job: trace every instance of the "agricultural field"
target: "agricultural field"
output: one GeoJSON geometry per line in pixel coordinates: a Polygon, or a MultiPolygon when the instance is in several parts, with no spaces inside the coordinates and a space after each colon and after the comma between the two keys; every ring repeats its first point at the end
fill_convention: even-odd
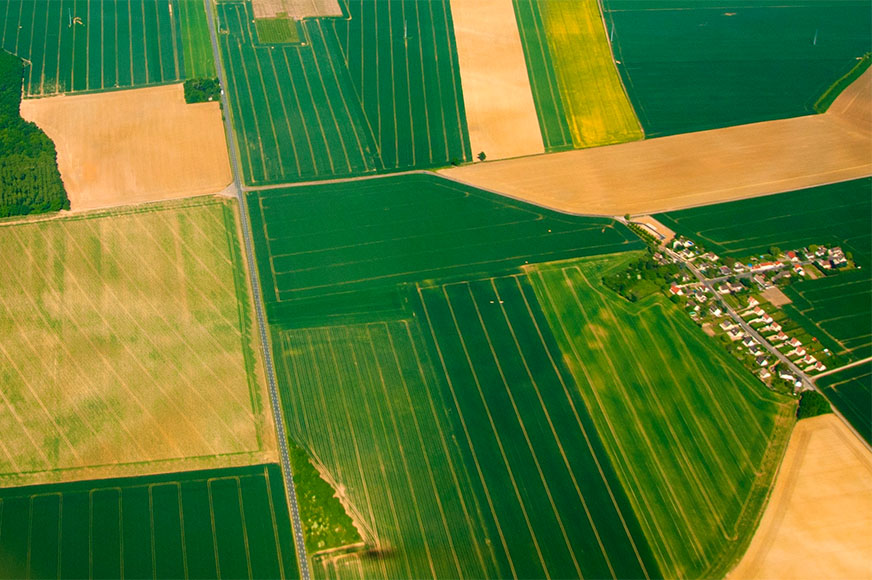
{"type": "Polygon", "coordinates": [[[301,42],[299,25],[292,19],[285,17],[278,17],[274,18],[255,19],[256,36],[258,44],[272,44],[295,43],[301,42]]]}
{"type": "Polygon", "coordinates": [[[872,355],[872,307],[868,294],[872,273],[872,229],[869,218],[872,213],[872,199],[869,195],[872,179],[858,180],[781,194],[657,215],[657,219],[676,232],[702,243],[709,249],[723,255],[742,257],[767,252],[772,245],[785,250],[815,244],[838,245],[851,254],[859,269],[814,280],[803,280],[792,284],[784,290],[794,303],[783,307],[788,314],[814,336],[825,343],[837,354],[849,359],[861,359],[872,355]]]}
{"type": "Polygon", "coordinates": [[[521,41],[524,48],[530,83],[537,111],[544,144],[547,151],[557,151],[573,148],[572,134],[569,127],[560,90],[540,7],[540,3],[529,0],[513,0],[521,41]]]}
{"type": "Polygon", "coordinates": [[[646,136],[655,137],[816,113],[815,102],[872,48],[872,7],[864,0],[798,0],[774,3],[723,2],[718,0],[603,0],[604,14],[619,70],[646,136]]]}
{"type": "Polygon", "coordinates": [[[834,407],[846,417],[851,425],[872,445],[872,418],[869,411],[872,407],[872,362],[867,362],[820,378],[817,382],[834,407]]]}
{"type": "Polygon", "coordinates": [[[183,51],[185,76],[189,79],[197,79],[214,78],[216,74],[212,47],[205,10],[205,2],[201,0],[177,0],[180,13],[181,40],[183,51]]]}
{"type": "MultiPolygon", "coordinates": [[[[558,99],[562,102],[562,107],[574,148],[599,146],[642,139],[643,133],[623,86],[616,67],[597,0],[570,2],[562,0],[546,0],[538,2],[515,0],[520,25],[526,39],[530,74],[537,89],[534,93],[543,123],[543,136],[554,129],[548,125],[560,125],[559,121],[547,121],[548,112],[559,112],[558,99]],[[548,42],[546,54],[543,38],[548,42]]],[[[545,140],[551,145],[552,140],[546,135],[545,140]]]]}
{"type": "Polygon", "coordinates": [[[532,290],[515,277],[421,288],[417,319],[280,331],[276,343],[283,402],[290,432],[325,466],[351,506],[368,540],[384,557],[317,558],[324,577],[580,577],[658,577],[657,568],[572,383],[537,311],[532,290]],[[436,338],[436,350],[428,349],[429,333],[436,338]],[[515,305],[508,309],[495,305],[499,299],[515,305]]]}
{"type": "Polygon", "coordinates": [[[265,416],[262,371],[253,350],[251,302],[238,240],[235,205],[231,201],[208,198],[108,212],[96,212],[68,217],[8,223],[0,226],[0,264],[6,273],[0,279],[0,379],[0,432],[0,484],[13,485],[151,473],[156,471],[243,465],[275,459],[273,432],[265,416]]]}
{"type": "Polygon", "coordinates": [[[236,125],[244,182],[255,185],[371,173],[382,167],[370,129],[365,123],[360,103],[343,62],[339,45],[332,25],[320,18],[300,22],[306,45],[257,45],[250,2],[222,2],[217,5],[220,29],[219,40],[227,73],[233,121],[236,125]]]}
{"type": "MultiPolygon", "coordinates": [[[[0,8],[0,47],[28,61],[30,65],[25,75],[25,96],[33,97],[72,92],[95,91],[177,82],[184,78],[188,50],[204,50],[201,43],[198,48],[182,46],[182,39],[189,40],[194,36],[188,32],[182,35],[181,20],[192,11],[186,5],[185,14],[180,15],[179,0],[130,0],[126,2],[82,0],[6,0],[0,8]]],[[[196,4],[198,0],[182,0],[183,4],[188,2],[196,4]]]]}
{"type": "Polygon", "coordinates": [[[726,573],[742,555],[756,527],[794,421],[795,401],[767,390],[753,375],[740,368],[718,344],[702,333],[678,307],[656,293],[632,305],[598,283],[601,277],[621,269],[635,254],[593,258],[525,268],[570,371],[651,546],[660,569],[666,577],[718,577],[726,573]]]}
{"type": "Polygon", "coordinates": [[[380,159],[385,169],[441,166],[472,160],[467,134],[466,117],[457,60],[449,0],[396,0],[388,2],[374,2],[366,0],[348,0],[344,3],[349,18],[329,20],[335,31],[342,54],[368,125],[372,130],[380,159]]]}
{"type": "Polygon", "coordinates": [[[251,467],[26,487],[0,490],[0,578],[218,578],[298,578],[298,572],[281,474],[278,465],[257,465],[251,467]]]}
{"type": "Polygon", "coordinates": [[[525,263],[641,248],[641,242],[628,230],[609,219],[573,217],[525,204],[429,175],[410,175],[250,192],[248,200],[265,301],[271,323],[287,324],[351,314],[401,310],[406,300],[397,287],[434,278],[465,278],[514,270],[525,263]]]}

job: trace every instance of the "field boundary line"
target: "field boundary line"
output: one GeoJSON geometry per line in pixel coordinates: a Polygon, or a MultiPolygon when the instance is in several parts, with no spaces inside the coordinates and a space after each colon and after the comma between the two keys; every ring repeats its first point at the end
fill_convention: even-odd
{"type": "MultiPolygon", "coordinates": [[[[320,173],[318,166],[318,161],[315,156],[312,141],[307,123],[301,123],[307,143],[314,173],[317,177],[320,173]]],[[[304,118],[303,110],[300,101],[296,81],[289,84],[293,92],[298,114],[301,120],[304,118]]],[[[285,64],[285,69],[288,74],[288,78],[292,78],[290,63],[288,59],[288,52],[283,49],[282,53],[285,64]]]]}
{"type": "MultiPolygon", "coordinates": [[[[254,98],[252,90],[252,81],[250,77],[242,44],[237,38],[237,43],[236,47],[241,68],[242,75],[245,81],[246,88],[252,108],[254,107],[254,98]]],[[[264,179],[269,179],[269,172],[266,165],[266,157],[263,145],[263,137],[259,120],[259,115],[254,115],[254,126],[257,138],[257,145],[261,154],[261,166],[263,171],[264,179]]],[[[233,58],[230,54],[230,35],[227,35],[226,41],[228,45],[228,59],[231,63],[231,76],[235,77],[232,67],[233,58]]],[[[237,22],[241,25],[241,21],[238,9],[238,6],[233,6],[237,22]]],[[[246,138],[246,150],[248,151],[252,143],[247,139],[248,134],[243,128],[243,133],[246,138]]],[[[248,177],[254,182],[253,167],[249,164],[249,171],[253,174],[248,177]]],[[[254,55],[256,60],[257,54],[255,50],[254,55]]],[[[240,117],[244,116],[241,109],[240,117]]],[[[247,9],[244,15],[248,15],[247,9]]],[[[244,7],[248,7],[247,3],[244,7]]]]}
{"type": "MultiPolygon", "coordinates": [[[[299,159],[299,156],[296,145],[296,141],[293,137],[293,131],[290,125],[290,121],[284,99],[283,91],[279,90],[277,92],[282,109],[282,114],[285,121],[285,124],[288,130],[288,134],[291,138],[289,139],[294,157],[296,167],[298,175],[303,175],[299,159]]],[[[273,55],[274,51],[270,50],[268,53],[273,74],[273,76],[276,81],[277,86],[279,85],[278,78],[278,73],[275,64],[275,60],[273,55]]],[[[264,86],[264,90],[266,94],[266,90],[264,86]]]]}
{"type": "MultiPolygon", "coordinates": [[[[253,34],[251,28],[252,21],[248,20],[246,24],[248,32],[248,37],[252,44],[252,49],[255,55],[255,63],[257,70],[257,75],[264,97],[264,103],[266,107],[266,116],[269,120],[270,128],[275,144],[276,156],[279,166],[279,171],[282,176],[285,176],[285,171],[281,144],[278,138],[271,105],[270,106],[269,92],[266,87],[260,56],[265,53],[272,59],[272,50],[265,51],[257,49],[254,45],[254,39],[256,32],[253,34]]],[[[293,149],[293,138],[289,140],[293,149]]],[[[256,121],[259,115],[255,115],[256,121]]],[[[277,93],[282,94],[280,89],[277,93]]]]}
{"type": "MultiPolygon", "coordinates": [[[[312,84],[310,80],[309,75],[306,71],[306,67],[300,50],[295,50],[293,54],[296,54],[300,69],[309,97],[309,101],[311,102],[320,131],[320,137],[325,149],[330,167],[330,173],[335,175],[336,171],[335,165],[325,131],[324,123],[321,117],[321,113],[316,105],[316,100],[312,91],[312,84]]],[[[314,48],[310,46],[313,60],[314,58],[314,48]]],[[[322,80],[322,88],[326,91],[322,80]]]]}

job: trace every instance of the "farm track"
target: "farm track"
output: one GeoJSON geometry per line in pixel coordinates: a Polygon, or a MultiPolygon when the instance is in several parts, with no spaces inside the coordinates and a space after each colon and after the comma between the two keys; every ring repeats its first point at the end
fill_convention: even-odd
{"type": "Polygon", "coordinates": [[[872,70],[868,70],[840,96],[826,114],[752,124],[584,150],[555,153],[440,170],[439,174],[472,185],[568,213],[610,215],[647,214],[765,195],[872,175],[872,159],[868,153],[872,132],[858,112],[872,107],[868,95],[872,93],[872,70]]]}

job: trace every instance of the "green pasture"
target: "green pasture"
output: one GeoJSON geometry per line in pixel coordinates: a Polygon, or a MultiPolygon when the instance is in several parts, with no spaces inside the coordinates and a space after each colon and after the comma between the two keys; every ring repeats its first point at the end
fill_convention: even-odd
{"type": "Polygon", "coordinates": [[[569,376],[541,318],[535,319],[535,297],[514,278],[443,287],[421,289],[416,318],[373,323],[279,331],[274,336],[282,398],[290,434],[304,446],[340,485],[370,546],[384,547],[384,553],[335,561],[314,559],[323,577],[556,577],[658,577],[657,567],[569,376]],[[496,303],[500,298],[515,305],[505,311],[496,303]],[[477,308],[490,310],[479,320],[473,312],[477,308]]]}
{"type": "Polygon", "coordinates": [[[838,354],[857,360],[872,355],[872,300],[869,293],[872,273],[872,178],[858,180],[740,201],[660,214],[656,218],[678,233],[692,238],[719,254],[740,257],[768,252],[769,247],[776,246],[784,250],[816,244],[829,246],[838,245],[851,254],[860,269],[840,272],[822,279],[795,281],[784,291],[794,302],[783,309],[814,336],[820,339],[838,354]]]}
{"type": "Polygon", "coordinates": [[[308,19],[300,23],[307,41],[305,45],[258,46],[250,2],[222,2],[217,5],[220,29],[219,40],[227,73],[232,119],[236,127],[241,161],[245,182],[250,185],[256,185],[371,173],[382,167],[371,133],[365,122],[360,104],[343,61],[333,26],[323,19],[308,19]]]}
{"type": "Polygon", "coordinates": [[[630,231],[609,219],[574,217],[543,209],[430,175],[420,174],[252,192],[248,197],[265,301],[271,323],[298,325],[337,315],[401,309],[405,299],[396,288],[424,280],[449,277],[462,279],[511,271],[525,264],[642,247],[640,242],[630,231]]]}
{"type": "MultiPolygon", "coordinates": [[[[25,96],[42,96],[68,92],[95,91],[177,82],[185,77],[186,50],[181,41],[191,37],[182,33],[179,0],[136,0],[122,1],[72,0],[6,0],[0,7],[0,47],[26,60],[30,65],[25,75],[25,96]]],[[[182,0],[183,4],[197,0],[182,0]]]]}
{"type": "Polygon", "coordinates": [[[343,3],[348,18],[331,20],[348,70],[368,124],[372,131],[381,161],[386,169],[431,167],[472,160],[467,134],[466,119],[455,46],[452,20],[448,0],[396,0],[388,2],[375,2],[368,0],[348,0],[343,3]]]}
{"type": "Polygon", "coordinates": [[[767,390],[756,378],[738,365],[720,345],[700,331],[681,310],[658,293],[632,304],[600,285],[600,277],[625,266],[631,255],[593,258],[533,267],[526,269],[556,340],[651,547],[663,576],[677,578],[722,577],[743,554],[755,529],[792,427],[795,402],[767,390]]]}
{"type": "Polygon", "coordinates": [[[866,441],[872,444],[872,417],[869,412],[872,407],[872,361],[849,368],[821,378],[817,382],[834,407],[842,413],[856,430],[864,437],[866,441]]]}
{"type": "Polygon", "coordinates": [[[278,465],[260,465],[252,467],[14,488],[0,489],[0,578],[290,578],[299,577],[281,473],[278,465]]]}
{"type": "Polygon", "coordinates": [[[532,0],[513,0],[520,38],[524,50],[530,84],[535,103],[545,148],[549,151],[557,151],[573,148],[573,143],[551,55],[551,50],[545,30],[540,4],[532,0]]]}
{"type": "Polygon", "coordinates": [[[184,56],[184,67],[186,79],[195,79],[214,78],[216,74],[211,41],[205,9],[205,2],[201,0],[177,0],[180,12],[181,39],[184,56]]]}
{"type": "Polygon", "coordinates": [[[646,135],[654,137],[815,113],[815,102],[872,48],[872,6],[866,0],[791,0],[784,3],[706,0],[603,0],[608,31],[623,80],[646,135]]]}

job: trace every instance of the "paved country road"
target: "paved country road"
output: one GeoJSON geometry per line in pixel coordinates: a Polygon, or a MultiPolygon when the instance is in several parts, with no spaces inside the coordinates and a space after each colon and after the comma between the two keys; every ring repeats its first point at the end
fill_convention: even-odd
{"type": "Polygon", "coordinates": [[[238,164],[237,143],[231,121],[232,114],[227,98],[225,73],[223,69],[215,24],[212,0],[204,0],[216,69],[221,88],[221,101],[224,113],[225,130],[230,151],[230,159],[233,178],[233,188],[239,201],[240,213],[240,220],[253,295],[256,315],[270,397],[271,407],[277,432],[281,463],[290,511],[300,575],[303,580],[310,580],[310,573],[295,489],[289,459],[286,434],[282,417],[273,364],[260,291],[260,283],[255,261],[248,217],[238,164]]]}

